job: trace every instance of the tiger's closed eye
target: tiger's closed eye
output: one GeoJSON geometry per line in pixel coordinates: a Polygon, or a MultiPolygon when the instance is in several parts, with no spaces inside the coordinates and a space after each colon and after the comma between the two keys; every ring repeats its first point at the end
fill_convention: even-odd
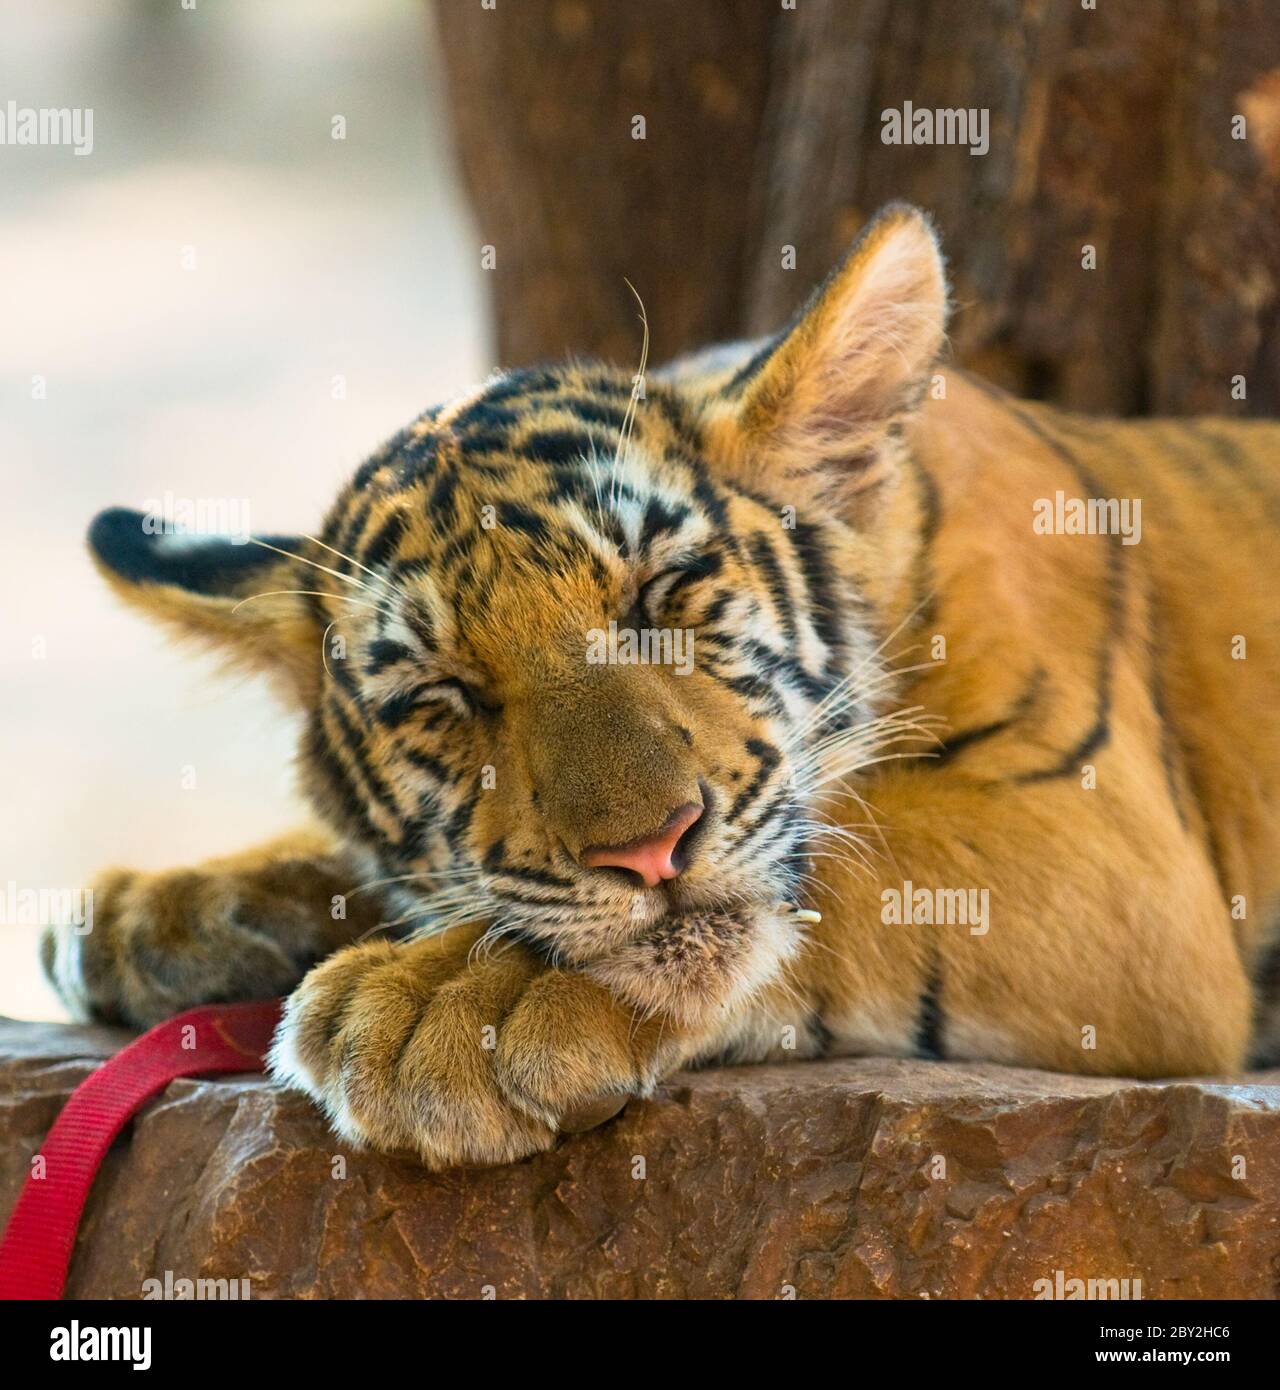
{"type": "Polygon", "coordinates": [[[719,571],[722,563],[721,557],[713,552],[665,569],[644,582],[639,591],[636,605],[639,611],[656,623],[677,597],[697,581],[719,571]]]}
{"type": "Polygon", "coordinates": [[[501,706],[487,700],[471,685],[454,676],[440,680],[426,683],[416,687],[421,701],[438,701],[449,704],[468,716],[480,713],[493,715],[500,712],[501,706]]]}

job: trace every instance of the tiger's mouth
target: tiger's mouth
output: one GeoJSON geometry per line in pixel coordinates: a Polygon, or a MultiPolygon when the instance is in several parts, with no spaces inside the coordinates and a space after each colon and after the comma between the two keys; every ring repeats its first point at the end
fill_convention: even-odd
{"type": "Polygon", "coordinates": [[[639,886],[627,890],[625,896],[608,895],[601,901],[631,936],[666,925],[672,926],[687,917],[715,915],[731,920],[736,912],[746,919],[761,909],[794,900],[795,892],[788,875],[765,866],[740,873],[731,878],[729,873],[710,865],[696,877],[682,876],[650,888],[639,886]]]}
{"type": "Polygon", "coordinates": [[[503,877],[470,871],[461,884],[419,894],[409,934],[430,934],[456,924],[489,924],[477,946],[497,950],[516,941],[544,956],[549,963],[584,971],[644,1015],[662,1013],[689,1027],[737,1003],[768,982],[801,947],[811,915],[797,906],[794,876],[779,864],[756,864],[739,873],[704,862],[704,872],[650,888],[626,889],[620,884],[602,893],[542,901],[503,892],[503,877]]]}
{"type": "Polygon", "coordinates": [[[651,924],[676,920],[689,916],[716,913],[731,917],[735,911],[746,913],[769,904],[786,900],[789,895],[785,885],[762,876],[749,884],[741,882],[736,888],[731,888],[724,881],[713,878],[698,882],[675,880],[656,889],[645,891],[646,895],[656,898],[651,924]]]}

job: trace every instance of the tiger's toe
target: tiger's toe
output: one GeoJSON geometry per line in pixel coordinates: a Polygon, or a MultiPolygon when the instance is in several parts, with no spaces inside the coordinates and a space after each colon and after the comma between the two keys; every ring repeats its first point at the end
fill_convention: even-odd
{"type": "Polygon", "coordinates": [[[290,1000],[272,1049],[271,1071],[282,1083],[303,1090],[319,1103],[342,1138],[387,1152],[411,1151],[432,1168],[506,1163],[549,1148],[562,1130],[574,1131],[605,1119],[648,1083],[629,1038],[630,1019],[601,987],[581,976],[546,970],[529,954],[513,949],[479,961],[470,960],[471,934],[444,945],[437,939],[397,946],[378,943],[348,949],[311,971],[290,1000]]]}

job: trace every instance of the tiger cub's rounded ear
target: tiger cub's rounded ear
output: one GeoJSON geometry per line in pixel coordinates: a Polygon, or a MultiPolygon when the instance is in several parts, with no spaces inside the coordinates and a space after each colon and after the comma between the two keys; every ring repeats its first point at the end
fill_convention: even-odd
{"type": "Polygon", "coordinates": [[[772,492],[807,489],[838,497],[882,481],[893,466],[893,450],[886,447],[906,417],[917,408],[945,339],[947,289],[943,259],[931,223],[918,208],[893,203],[879,212],[844,258],[783,332],[770,341],[723,389],[721,407],[713,413],[725,450],[772,492]]]}
{"type": "Polygon", "coordinates": [[[153,515],[115,507],[96,515],[87,534],[90,553],[110,587],[124,600],[156,620],[211,645],[234,662],[262,671],[274,680],[290,702],[310,703],[318,689],[321,671],[320,630],[305,597],[296,591],[317,587],[307,581],[305,564],[297,559],[303,549],[303,538],[273,535],[260,538],[172,533],[153,515]]]}

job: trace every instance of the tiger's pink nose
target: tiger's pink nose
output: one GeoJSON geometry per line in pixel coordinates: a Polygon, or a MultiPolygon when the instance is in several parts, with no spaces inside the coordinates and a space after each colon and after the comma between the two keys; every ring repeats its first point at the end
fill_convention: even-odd
{"type": "Polygon", "coordinates": [[[578,856],[583,867],[613,867],[631,871],[639,875],[645,887],[652,888],[662,882],[676,878],[685,865],[678,860],[677,850],[683,837],[702,816],[704,807],[695,803],[688,803],[672,813],[661,830],[654,836],[620,846],[589,846],[578,856]]]}

